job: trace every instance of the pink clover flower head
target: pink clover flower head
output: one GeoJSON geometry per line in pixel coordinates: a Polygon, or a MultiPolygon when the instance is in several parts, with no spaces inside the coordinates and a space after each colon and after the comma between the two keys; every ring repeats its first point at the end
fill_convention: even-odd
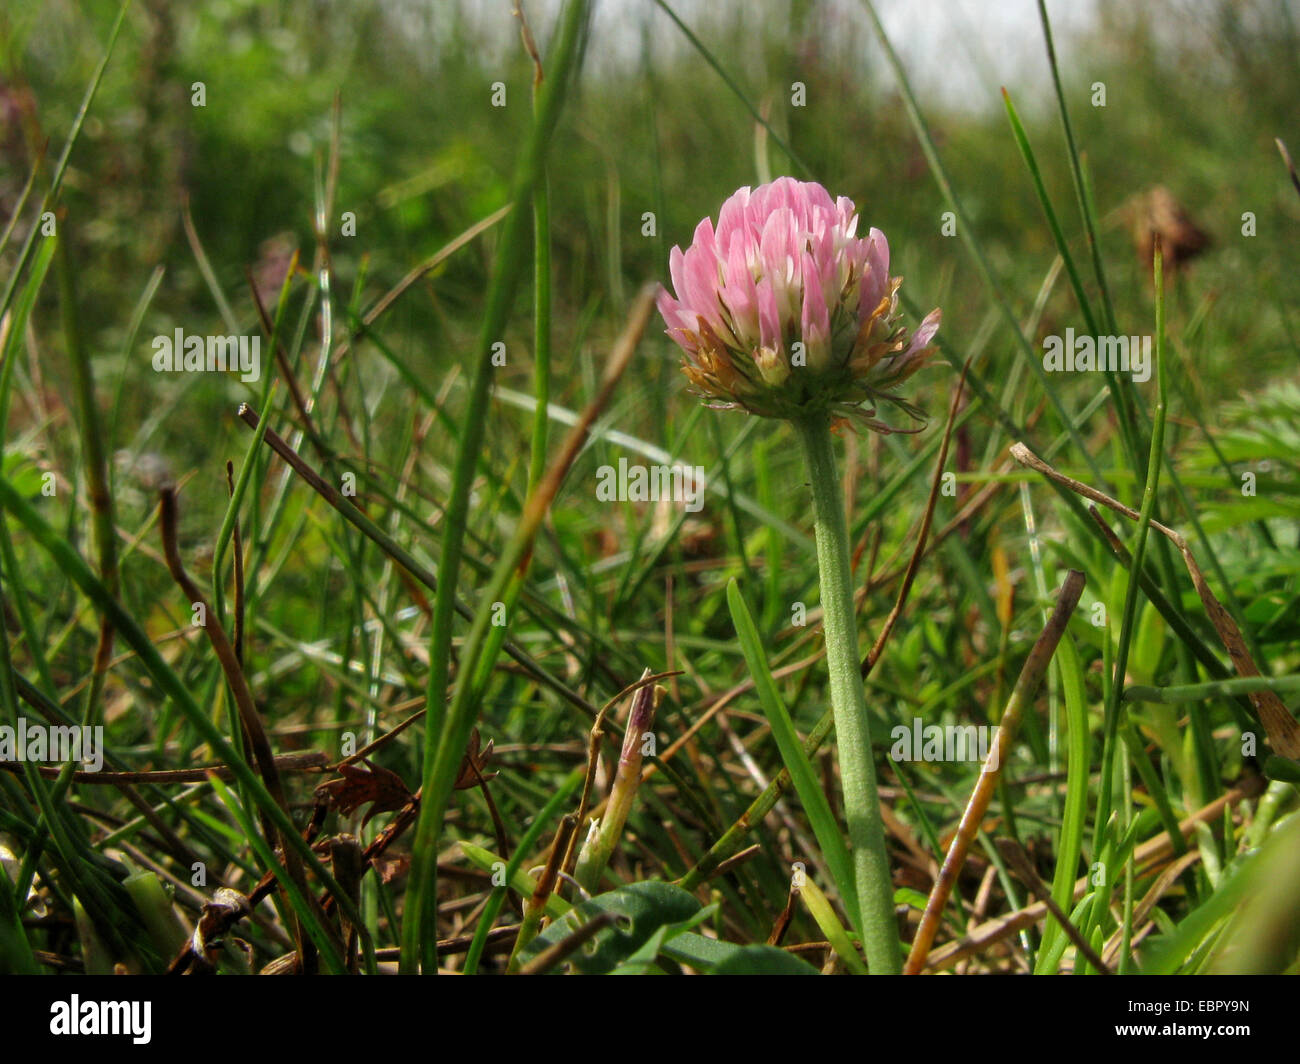
{"type": "Polygon", "coordinates": [[[935,308],[910,335],[901,320],[897,292],[903,278],[889,276],[889,249],[884,234],[875,228],[859,238],[857,209],[849,198],[834,199],[820,184],[783,177],[754,189],[744,186],[723,203],[716,228],[709,217],[700,222],[688,249],[672,248],[669,265],[674,294],[661,287],[657,304],[670,336],[684,352],[683,369],[698,394],[714,407],[743,409],[759,415],[791,419],[822,411],[858,426],[882,432],[901,431],[877,419],[878,406],[889,403],[922,422],[923,412],[894,391],[926,362],[942,315],[935,308]]]}

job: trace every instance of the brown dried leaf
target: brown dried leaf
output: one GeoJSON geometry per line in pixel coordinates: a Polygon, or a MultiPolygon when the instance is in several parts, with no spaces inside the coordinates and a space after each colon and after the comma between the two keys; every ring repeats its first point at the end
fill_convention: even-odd
{"type": "Polygon", "coordinates": [[[386,856],[372,860],[372,865],[380,875],[381,880],[385,885],[390,884],[409,870],[410,860],[410,854],[404,853],[390,857],[386,856]]]}
{"type": "Polygon", "coordinates": [[[472,732],[467,750],[454,786],[458,790],[469,789],[479,786],[481,782],[486,782],[496,776],[496,772],[488,773],[484,771],[492,756],[494,740],[490,740],[485,748],[480,753],[480,736],[476,727],[472,732]]]}
{"type": "Polygon", "coordinates": [[[342,764],[339,768],[342,777],[319,784],[315,791],[317,797],[328,802],[344,816],[348,816],[367,803],[373,803],[362,823],[363,828],[375,814],[399,810],[411,800],[412,795],[401,777],[391,771],[364,760],[365,768],[352,764],[342,764]]]}
{"type": "Polygon", "coordinates": [[[296,975],[301,973],[301,965],[299,956],[297,952],[290,952],[271,961],[260,970],[259,974],[264,976],[285,975],[296,975]]]}
{"type": "Polygon", "coordinates": [[[1175,271],[1185,263],[1201,254],[1212,242],[1208,234],[1199,227],[1167,188],[1157,185],[1129,201],[1133,219],[1133,239],[1141,261],[1149,268],[1153,258],[1156,239],[1160,240],[1167,271],[1175,271]]]}
{"type": "Polygon", "coordinates": [[[211,900],[203,905],[202,913],[191,939],[191,951],[195,957],[214,965],[223,937],[232,925],[249,914],[251,910],[248,898],[241,893],[230,888],[222,887],[217,890],[211,900]]]}
{"type": "MultiPolygon", "coordinates": [[[[1228,653],[1238,674],[1243,677],[1259,677],[1261,673],[1250,654],[1244,637],[1231,615],[1213,593],[1186,545],[1182,543],[1181,552],[1195,588],[1220,639],[1228,653]]],[[[1300,727],[1275,692],[1264,690],[1249,693],[1248,697],[1263,725],[1275,752],[1293,760],[1300,760],[1300,727]]]]}

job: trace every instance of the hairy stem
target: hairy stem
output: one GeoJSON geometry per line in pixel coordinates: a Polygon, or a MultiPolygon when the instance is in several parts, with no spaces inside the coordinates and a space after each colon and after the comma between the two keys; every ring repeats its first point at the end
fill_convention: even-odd
{"type": "Polygon", "coordinates": [[[840,481],[837,475],[829,418],[820,414],[794,423],[805,457],[812,486],[823,620],[842,789],[862,922],[860,932],[872,974],[898,974],[902,965],[893,906],[893,892],[879,805],[866,702],[860,670],[848,532],[840,481]]]}

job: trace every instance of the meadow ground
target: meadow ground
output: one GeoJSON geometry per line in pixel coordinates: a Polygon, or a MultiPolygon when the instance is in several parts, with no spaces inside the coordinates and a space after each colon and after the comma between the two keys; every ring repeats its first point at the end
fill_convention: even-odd
{"type": "MultiPolygon", "coordinates": [[[[857,972],[1298,972],[1300,964],[1300,738],[1289,705],[1300,690],[1299,186],[1284,149],[1300,150],[1300,29],[1291,3],[1186,0],[1104,5],[1053,54],[1046,12],[1025,4],[1034,69],[1005,84],[977,76],[964,99],[929,91],[953,58],[919,38],[891,42],[868,2],[627,3],[589,23],[587,2],[528,6],[542,78],[508,4],[48,3],[2,5],[0,591],[6,635],[0,669],[0,968],[14,972],[310,971],[857,972]],[[669,258],[738,189],[785,177],[819,183],[887,236],[906,334],[941,307],[933,355],[900,392],[927,420],[879,404],[892,435],[838,422],[827,449],[807,424],[702,405],[646,286],[671,285],[669,258]]],[[[801,379],[781,368],[763,402],[804,402],[801,379]]],[[[976,24],[973,51],[999,52],[976,24]]]]}

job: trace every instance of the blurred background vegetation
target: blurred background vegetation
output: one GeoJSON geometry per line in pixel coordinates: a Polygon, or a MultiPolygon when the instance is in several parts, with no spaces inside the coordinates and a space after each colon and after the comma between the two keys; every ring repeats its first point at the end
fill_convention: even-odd
{"type": "MultiPolygon", "coordinates": [[[[170,319],[194,324],[214,311],[180,227],[186,200],[222,287],[250,328],[243,272],[276,237],[306,249],[312,244],[313,161],[328,149],[332,98],[341,94],[342,130],[338,209],[357,212],[357,238],[331,240],[336,272],[349,282],[366,256],[374,292],[505,201],[515,154],[529,122],[529,62],[517,42],[509,3],[327,3],[216,0],[182,5],[146,0],[133,6],[68,179],[70,220],[83,259],[87,330],[105,352],[121,339],[123,311],[156,265],[167,271],[143,332],[163,332],[170,319]],[[506,83],[508,106],[491,107],[491,85],[506,83]],[[206,107],[190,105],[195,82],[206,86],[206,107]]],[[[1106,227],[1116,295],[1128,323],[1150,318],[1144,266],[1124,252],[1131,228],[1119,216],[1131,196],[1164,184],[1214,240],[1213,250],[1187,285],[1186,309],[1214,299],[1213,358],[1194,360],[1199,373],[1230,364],[1267,374],[1285,370],[1295,352],[1285,314],[1298,282],[1288,255],[1297,209],[1272,141],[1294,133],[1298,30],[1291,4],[1161,0],[1149,5],[1097,4],[1092,22],[1064,45],[1066,93],[1106,227]],[[1257,215],[1257,237],[1240,235],[1244,211],[1257,215]],[[1105,83],[1106,107],[1091,106],[1095,82],[1105,83]]],[[[667,252],[736,187],[757,182],[754,124],[739,101],[650,1],[618,0],[597,24],[587,70],[557,144],[551,175],[559,307],[572,320],[589,306],[620,310],[640,282],[665,276],[667,252]],[[640,236],[646,209],[657,213],[657,237],[640,236]]],[[[954,241],[940,235],[941,202],[858,4],[767,0],[758,4],[684,5],[694,29],[820,182],[858,203],[867,222],[887,232],[916,301],[964,310],[985,299],[954,241]],[[793,82],[806,84],[806,107],[790,106],[793,82]]],[[[1069,176],[1031,3],[1017,24],[1032,62],[1016,70],[972,68],[968,55],[936,52],[951,5],[927,3],[928,36],[911,42],[922,84],[951,63],[969,89],[958,102],[941,93],[922,98],[946,166],[998,270],[1026,309],[1053,253],[996,91],[1003,82],[1016,97],[1057,204],[1071,202],[1069,176]]],[[[10,206],[33,161],[33,145],[68,130],[117,7],[106,0],[5,5],[3,9],[4,200],[10,206]]],[[[453,258],[443,276],[388,317],[394,337],[440,335],[474,316],[488,250],[453,258]]],[[[443,373],[457,346],[440,341],[411,348],[431,374],[443,373]]],[[[979,37],[974,45],[990,64],[1007,42],[979,37]]],[[[554,5],[538,4],[533,16],[544,44],[554,5]]],[[[780,149],[768,144],[773,173],[793,170],[780,149]]],[[[136,424],[149,400],[138,392],[125,420],[136,424]]]]}
{"type": "MultiPolygon", "coordinates": [[[[181,225],[184,205],[243,333],[257,327],[245,277],[251,268],[273,298],[292,248],[311,262],[314,192],[329,145],[332,98],[341,97],[341,156],[335,214],[355,212],[357,236],[341,238],[339,217],[328,219],[334,270],[344,293],[361,277],[367,304],[415,265],[506,201],[514,157],[530,119],[530,71],[507,3],[313,3],[218,0],[181,5],[148,0],[134,5],[66,181],[67,231],[81,263],[82,324],[106,379],[123,380],[114,446],[161,451],[181,469],[238,441],[227,383],[160,381],[150,373],[148,339],[176,328],[211,333],[220,319],[181,225]],[[156,267],[165,270],[132,351],[121,351],[131,311],[156,267]],[[187,404],[159,421],[160,399],[183,387],[187,404]],[[507,107],[491,106],[492,83],[506,83],[507,107]],[[202,83],[207,106],[193,107],[194,84],[202,83]]],[[[1300,210],[1272,142],[1294,131],[1300,35],[1291,4],[1163,0],[1139,6],[1101,2],[1064,46],[1066,94],[1094,188],[1121,330],[1150,332],[1150,269],[1131,248],[1138,197],[1163,184],[1211,240],[1207,253],[1175,288],[1174,320],[1201,324],[1182,354],[1188,386],[1213,405],[1290,373],[1296,356],[1294,228],[1300,210]],[[1245,211],[1255,215],[1255,237],[1241,235],[1245,211]],[[1100,81],[1107,105],[1091,105],[1100,81]]],[[[619,0],[602,13],[583,79],[560,131],[550,172],[557,314],[556,401],[577,406],[579,349],[623,311],[639,283],[666,279],[667,251],[738,186],[759,181],[754,124],[743,105],[651,1],[619,0]],[[643,211],[654,211],[656,236],[643,236],[643,211]]],[[[955,237],[942,235],[943,204],[858,4],[767,0],[762,3],[684,6],[694,30],[820,182],[858,203],[865,223],[885,230],[915,306],[944,306],[946,336],[959,350],[973,341],[988,296],[955,237]],[[806,107],[791,107],[792,83],[806,85],[806,107]]],[[[1069,170],[1030,3],[1019,16],[1015,53],[1031,60],[1008,71],[996,61],[1012,42],[986,37],[968,6],[934,2],[911,14],[916,36],[899,42],[925,85],[952,63],[960,94],[933,92],[922,101],[955,187],[1020,317],[1026,316],[1055,252],[997,95],[999,72],[1018,103],[1058,210],[1072,202],[1069,170]],[[956,12],[973,39],[953,47],[956,12]]],[[[11,208],[41,145],[69,128],[117,7],[109,0],[3,5],[1,208],[11,208]]],[[[435,386],[465,355],[491,260],[492,235],[462,251],[384,317],[386,341],[435,386]]],[[[652,343],[628,384],[649,401],[628,403],[629,431],[648,430],[684,404],[668,344],[652,343]]],[[[988,378],[1002,379],[1019,356],[1010,338],[994,336],[985,357],[988,378]]],[[[1043,333],[1063,332],[1075,311],[1063,283],[1044,308],[1043,333]]],[[[526,387],[530,362],[523,348],[500,381],[526,387]]],[[[770,140],[764,148],[772,174],[799,171],[770,140]]],[[[383,382],[393,371],[363,350],[358,370],[383,382]]],[[[61,367],[60,336],[42,338],[51,372],[61,367]]],[[[380,417],[405,397],[379,386],[380,417]]],[[[533,13],[544,43],[554,4],[533,13]]]]}

